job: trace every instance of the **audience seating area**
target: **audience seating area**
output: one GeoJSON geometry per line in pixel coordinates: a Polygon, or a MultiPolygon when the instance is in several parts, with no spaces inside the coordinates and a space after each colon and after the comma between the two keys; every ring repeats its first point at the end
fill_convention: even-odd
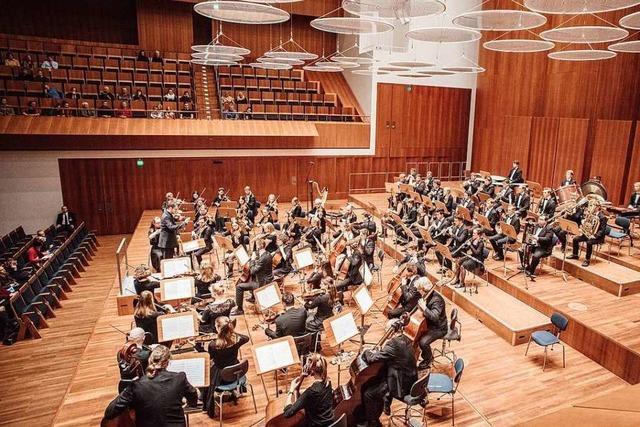
{"type": "Polygon", "coordinates": [[[298,69],[286,70],[267,70],[243,66],[233,66],[229,67],[217,67],[217,80],[223,117],[231,119],[237,118],[279,120],[347,121],[358,121],[353,107],[342,107],[340,100],[335,93],[324,93],[321,84],[316,81],[304,81],[304,71],[298,69]],[[244,99],[237,99],[240,93],[244,94],[244,99]],[[234,99],[234,103],[229,102],[230,97],[234,99]]]}
{"type": "Polygon", "coordinates": [[[72,112],[81,106],[82,102],[87,101],[91,110],[99,107],[103,99],[99,99],[101,90],[107,85],[117,100],[104,99],[108,102],[109,107],[116,110],[121,107],[117,97],[122,88],[128,88],[130,96],[140,89],[147,100],[133,100],[131,107],[135,116],[146,117],[145,110],[152,110],[158,103],[162,103],[163,109],[178,111],[185,109],[184,102],[179,102],[179,97],[187,90],[191,93],[192,101],[187,111],[195,111],[195,97],[192,72],[189,54],[164,54],[162,63],[138,59],[138,51],[131,49],[108,48],[68,45],[49,44],[20,40],[0,40],[0,57],[2,61],[0,68],[0,96],[7,98],[8,104],[19,113],[24,111],[30,101],[36,101],[38,109],[47,109],[63,100],[47,98],[43,88],[45,84],[56,89],[63,94],[72,112]],[[32,74],[37,77],[39,70],[43,72],[46,82],[31,80],[23,75],[22,66],[16,67],[4,65],[4,60],[10,52],[21,64],[29,55],[33,63],[32,74]],[[58,64],[58,69],[43,69],[39,68],[50,54],[58,64]],[[172,88],[177,96],[175,101],[167,101],[162,98],[172,88]],[[78,94],[77,99],[69,99],[68,94],[75,88],[78,94]]]}
{"type": "Polygon", "coordinates": [[[4,236],[0,240],[0,264],[11,258],[16,258],[20,264],[18,256],[25,252],[31,244],[33,240],[32,236],[26,234],[22,226],[20,226],[4,236]]]}
{"type": "Polygon", "coordinates": [[[60,300],[66,299],[66,293],[72,291],[72,286],[88,264],[97,249],[97,241],[94,234],[89,232],[85,224],[81,223],[70,236],[55,236],[53,225],[47,229],[47,240],[50,236],[56,241],[56,245],[52,251],[52,256],[39,268],[28,279],[10,299],[11,310],[19,324],[18,339],[23,339],[27,337],[36,338],[40,337],[38,330],[48,327],[46,318],[55,317],[54,310],[61,307],[60,300]]]}

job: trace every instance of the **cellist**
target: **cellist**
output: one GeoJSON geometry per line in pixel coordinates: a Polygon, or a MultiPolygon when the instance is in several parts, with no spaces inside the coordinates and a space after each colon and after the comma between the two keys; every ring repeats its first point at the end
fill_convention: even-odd
{"type": "Polygon", "coordinates": [[[414,263],[409,263],[402,273],[402,281],[400,287],[401,295],[398,306],[390,311],[387,315],[389,319],[398,318],[403,314],[412,311],[418,303],[421,296],[416,287],[415,283],[420,276],[417,273],[417,265],[414,263]]]}
{"type": "Polygon", "coordinates": [[[418,302],[419,310],[422,310],[427,323],[427,330],[418,340],[419,346],[421,350],[422,360],[418,366],[418,370],[426,369],[431,365],[433,358],[431,347],[431,343],[445,336],[448,331],[448,325],[445,308],[446,310],[445,302],[441,294],[440,294],[433,289],[434,285],[430,283],[426,277],[422,277],[415,281],[415,285],[421,296],[418,302]]]}

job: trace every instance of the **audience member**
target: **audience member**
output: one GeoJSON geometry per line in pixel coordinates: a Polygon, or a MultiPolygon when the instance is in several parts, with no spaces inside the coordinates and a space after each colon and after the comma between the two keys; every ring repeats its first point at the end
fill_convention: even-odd
{"type": "Polygon", "coordinates": [[[145,51],[144,50],[140,50],[138,53],[137,58],[138,61],[144,61],[149,62],[149,58],[145,51]]]}
{"type": "Polygon", "coordinates": [[[135,94],[133,95],[132,100],[135,100],[146,101],[147,97],[146,96],[142,91],[141,89],[137,89],[135,94]]]}
{"type": "Polygon", "coordinates": [[[164,62],[163,58],[159,50],[155,50],[152,57],[151,61],[153,62],[157,62],[162,63],[164,62]]]}
{"type": "Polygon", "coordinates": [[[237,104],[246,103],[247,101],[246,97],[243,91],[239,91],[236,96],[236,102],[237,104]]]}
{"type": "Polygon", "coordinates": [[[122,101],[131,101],[131,95],[128,88],[124,86],[122,86],[118,94],[117,99],[121,100],[122,101]]]}
{"type": "Polygon", "coordinates": [[[243,114],[244,119],[247,120],[251,119],[252,117],[252,109],[250,105],[245,111],[243,114]]]}
{"type": "Polygon", "coordinates": [[[67,234],[71,234],[75,228],[76,220],[75,214],[69,211],[67,206],[61,206],[61,212],[57,214],[56,223],[56,230],[63,233],[67,234]]]}
{"type": "Polygon", "coordinates": [[[113,117],[113,111],[109,103],[109,101],[103,100],[99,108],[97,110],[97,116],[99,117],[108,118],[113,117]]]}
{"type": "Polygon", "coordinates": [[[226,103],[227,104],[230,106],[235,104],[235,101],[233,97],[229,92],[226,92],[223,97],[222,99],[223,107],[226,103]]]}
{"type": "Polygon", "coordinates": [[[174,89],[169,88],[167,93],[163,97],[165,101],[175,101],[177,100],[177,96],[174,90],[174,89]]]}
{"type": "Polygon", "coordinates": [[[40,111],[35,100],[30,100],[26,108],[24,109],[22,114],[26,116],[40,116],[40,111]]]}
{"type": "Polygon", "coordinates": [[[189,90],[185,90],[183,94],[180,98],[180,102],[185,103],[190,103],[192,100],[191,94],[189,90]]]}
{"type": "Polygon", "coordinates": [[[42,62],[41,67],[41,68],[50,70],[53,69],[58,69],[59,65],[54,59],[52,55],[48,55],[46,60],[42,62]]]}
{"type": "Polygon", "coordinates": [[[153,110],[150,114],[151,119],[162,119],[164,118],[164,114],[163,107],[161,103],[159,103],[154,106],[153,110]]]}
{"type": "Polygon", "coordinates": [[[104,100],[109,100],[113,101],[115,98],[114,94],[110,90],[109,86],[104,86],[100,92],[98,98],[104,100]]]}
{"type": "Polygon", "coordinates": [[[4,65],[7,66],[15,68],[19,68],[20,67],[20,63],[18,59],[16,58],[12,52],[8,52],[6,57],[4,61],[4,65]]]}
{"type": "Polygon", "coordinates": [[[68,99],[75,100],[76,100],[81,98],[81,94],[78,92],[76,87],[72,87],[69,92],[68,91],[65,97],[68,99]]]}
{"type": "Polygon", "coordinates": [[[80,117],[94,117],[96,116],[95,111],[89,108],[89,106],[88,102],[84,101],[85,102],[82,102],[77,115],[80,117]]]}
{"type": "Polygon", "coordinates": [[[8,105],[8,101],[6,97],[4,97],[0,99],[0,116],[10,116],[15,115],[15,111],[14,108],[8,105]]]}
{"type": "Polygon", "coordinates": [[[164,116],[165,119],[174,119],[176,118],[175,113],[168,104],[165,109],[164,116]]]}
{"type": "Polygon", "coordinates": [[[21,65],[21,78],[26,79],[28,80],[33,78],[33,74],[34,64],[32,59],[30,55],[26,55],[23,59],[21,65]]]}
{"type": "Polygon", "coordinates": [[[33,81],[40,82],[48,82],[49,80],[49,78],[48,77],[44,75],[44,73],[42,69],[40,69],[36,72],[38,73],[33,77],[33,81]]]}
{"type": "Polygon", "coordinates": [[[16,259],[11,258],[5,262],[4,267],[6,271],[13,280],[20,284],[27,282],[30,276],[29,269],[19,269],[16,259]]]}
{"type": "Polygon", "coordinates": [[[63,117],[71,117],[72,113],[68,101],[61,101],[56,104],[54,108],[54,112],[53,115],[63,117]]]}
{"type": "Polygon", "coordinates": [[[132,116],[132,111],[127,101],[121,101],[120,105],[120,109],[117,112],[117,116],[121,118],[131,118],[132,116]]]}
{"type": "Polygon", "coordinates": [[[195,117],[193,109],[190,103],[189,102],[185,102],[182,110],[180,113],[180,119],[194,119],[195,117]]]}
{"type": "Polygon", "coordinates": [[[45,97],[53,99],[63,99],[64,97],[63,93],[61,92],[56,88],[47,84],[46,83],[43,87],[43,92],[45,96],[45,97]]]}

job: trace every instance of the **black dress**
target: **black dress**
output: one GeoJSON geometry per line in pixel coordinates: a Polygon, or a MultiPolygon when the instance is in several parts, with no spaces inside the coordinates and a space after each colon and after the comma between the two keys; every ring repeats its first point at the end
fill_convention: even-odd
{"type": "Polygon", "coordinates": [[[306,323],[306,328],[307,332],[318,332],[323,330],[323,321],[333,315],[333,305],[332,305],[328,294],[324,294],[314,298],[313,300],[305,303],[304,308],[308,310],[315,308],[317,309],[315,314],[308,317],[306,323]]]}
{"type": "Polygon", "coordinates": [[[306,389],[294,403],[285,407],[284,412],[285,419],[291,417],[301,410],[305,409],[305,426],[314,427],[326,427],[332,425],[334,418],[332,387],[330,381],[325,384],[319,381],[315,381],[310,387],[306,389]]]}
{"type": "Polygon", "coordinates": [[[218,317],[224,316],[229,317],[230,312],[235,305],[235,301],[229,298],[228,300],[208,304],[201,313],[202,318],[201,331],[206,332],[216,333],[217,331],[215,326],[215,322],[218,317]]]}
{"type": "Polygon", "coordinates": [[[220,377],[221,370],[225,368],[239,363],[238,354],[240,347],[249,341],[249,337],[241,334],[236,334],[236,343],[229,347],[218,349],[216,346],[215,341],[210,341],[208,348],[208,353],[210,354],[212,363],[211,376],[210,384],[215,387],[223,383],[220,377]]]}
{"type": "Polygon", "coordinates": [[[149,316],[144,317],[134,316],[136,326],[141,328],[148,333],[145,338],[145,345],[157,344],[158,342],[157,320],[156,320],[158,316],[162,315],[162,313],[157,311],[153,311],[149,316]]]}

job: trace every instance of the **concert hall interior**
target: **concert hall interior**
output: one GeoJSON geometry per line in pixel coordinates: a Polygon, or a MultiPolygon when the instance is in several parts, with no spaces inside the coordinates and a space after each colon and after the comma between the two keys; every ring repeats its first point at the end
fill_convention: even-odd
{"type": "Polygon", "coordinates": [[[639,426],[640,417],[640,0],[3,0],[0,18],[0,347],[0,426],[202,426],[311,427],[438,426],[639,426]]]}

